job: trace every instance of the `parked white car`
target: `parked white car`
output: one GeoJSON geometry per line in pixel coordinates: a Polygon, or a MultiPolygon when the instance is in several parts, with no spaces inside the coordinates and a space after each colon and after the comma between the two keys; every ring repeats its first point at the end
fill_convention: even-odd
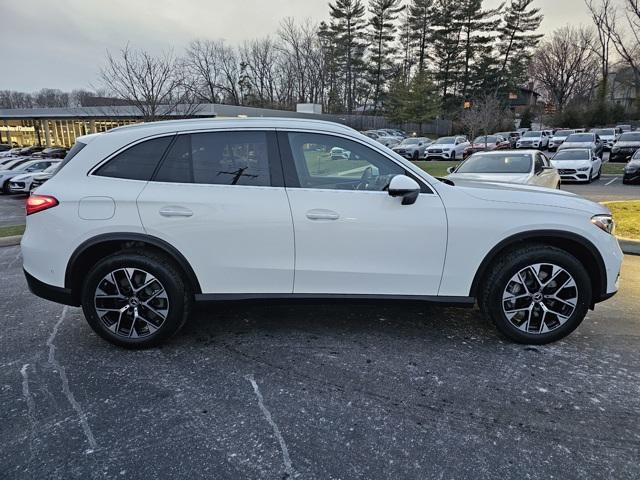
{"type": "Polygon", "coordinates": [[[615,128],[603,128],[599,129],[592,130],[601,140],[605,151],[610,151],[615,143],[618,136],[615,128]]]}
{"type": "Polygon", "coordinates": [[[516,143],[516,149],[529,149],[533,148],[537,149],[542,150],[548,147],[549,143],[549,137],[545,131],[529,131],[524,133],[520,139],[516,143]]]}
{"type": "Polygon", "coordinates": [[[29,173],[18,175],[12,178],[9,183],[9,193],[17,194],[18,193],[29,193],[31,190],[33,182],[35,177],[40,175],[53,173],[58,167],[61,161],[55,161],[47,168],[41,171],[36,170],[29,173]]]}
{"type": "Polygon", "coordinates": [[[561,179],[556,169],[551,166],[548,159],[540,152],[532,150],[530,151],[503,151],[479,152],[472,155],[459,165],[449,169],[448,179],[453,181],[466,180],[489,182],[512,183],[538,186],[556,189],[560,188],[561,179]]]}
{"type": "Polygon", "coordinates": [[[430,160],[436,159],[439,160],[463,160],[465,150],[471,146],[471,143],[463,136],[440,137],[428,147],[425,154],[425,159],[430,160]]]}
{"type": "Polygon", "coordinates": [[[11,193],[10,186],[10,181],[17,176],[24,174],[41,172],[47,168],[53,163],[58,163],[60,160],[43,159],[38,160],[29,160],[23,163],[16,164],[11,168],[7,170],[0,170],[0,186],[2,193],[6,194],[11,193]]]}
{"type": "Polygon", "coordinates": [[[562,149],[552,158],[551,163],[558,171],[563,181],[585,182],[590,183],[595,179],[599,179],[602,172],[602,161],[590,148],[582,149],[562,149]]]}
{"type": "Polygon", "coordinates": [[[549,152],[555,152],[564,142],[571,135],[576,132],[573,130],[557,130],[549,140],[548,147],[549,152]]]}
{"type": "Polygon", "coordinates": [[[582,149],[586,148],[592,150],[596,156],[602,157],[604,149],[604,146],[598,135],[594,133],[576,133],[569,136],[563,144],[559,147],[558,151],[566,149],[582,149]]]}
{"type": "Polygon", "coordinates": [[[590,308],[616,294],[623,255],[613,234],[614,222],[607,207],[561,191],[525,185],[437,180],[405,159],[346,126],[313,120],[255,118],[251,119],[211,119],[151,123],[80,137],[62,167],[27,199],[27,223],[21,246],[28,287],[41,297],[69,305],[81,305],[91,327],[107,341],[129,348],[149,347],[166,341],[185,324],[194,301],[270,299],[365,299],[416,300],[469,307],[476,303],[506,337],[521,343],[543,344],[565,337],[581,323],[590,308]],[[352,153],[349,162],[334,161],[318,153],[337,147],[352,153]]]}

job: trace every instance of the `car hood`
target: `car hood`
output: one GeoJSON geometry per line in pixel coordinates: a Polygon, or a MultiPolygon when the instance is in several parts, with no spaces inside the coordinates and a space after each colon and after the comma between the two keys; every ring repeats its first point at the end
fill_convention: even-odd
{"type": "Polygon", "coordinates": [[[635,141],[631,141],[623,142],[619,141],[615,143],[614,147],[626,148],[629,147],[640,148],[640,142],[635,141]]]}
{"type": "Polygon", "coordinates": [[[600,138],[601,140],[610,141],[614,141],[616,137],[615,136],[607,135],[601,135],[600,138]]]}
{"type": "Polygon", "coordinates": [[[541,141],[541,138],[543,137],[523,137],[517,141],[529,141],[533,142],[537,141],[541,141]]]}
{"type": "Polygon", "coordinates": [[[485,148],[490,149],[495,148],[498,146],[494,143],[475,143],[471,145],[474,148],[485,148]]]}
{"type": "Polygon", "coordinates": [[[564,142],[561,147],[562,149],[575,148],[592,148],[594,144],[591,142],[564,142]]]}
{"type": "Polygon", "coordinates": [[[13,175],[17,175],[22,174],[25,172],[21,170],[0,170],[0,176],[13,175]]]}
{"type": "Polygon", "coordinates": [[[591,162],[588,160],[550,160],[553,166],[558,169],[575,169],[587,167],[591,167],[591,162]]]}
{"type": "Polygon", "coordinates": [[[41,174],[43,172],[33,172],[31,173],[25,173],[17,175],[12,178],[12,181],[20,181],[29,179],[41,174]]]}
{"type": "Polygon", "coordinates": [[[530,176],[530,174],[512,173],[453,173],[446,177],[455,182],[457,186],[458,181],[489,182],[512,183],[518,183],[522,184],[526,183],[530,176]]]}
{"type": "Polygon", "coordinates": [[[581,211],[593,215],[610,213],[608,209],[604,206],[565,191],[528,185],[518,185],[511,183],[460,181],[456,180],[454,188],[458,188],[471,197],[487,201],[532,205],[563,208],[581,211]]]}
{"type": "Polygon", "coordinates": [[[451,149],[455,147],[457,145],[453,144],[433,144],[429,146],[429,149],[433,148],[434,149],[438,149],[449,148],[451,149]]]}
{"type": "Polygon", "coordinates": [[[393,147],[393,150],[399,150],[397,149],[406,150],[413,150],[421,148],[416,145],[395,145],[397,146],[393,147]]]}
{"type": "Polygon", "coordinates": [[[560,141],[563,142],[569,137],[553,137],[549,140],[556,142],[560,141]]]}

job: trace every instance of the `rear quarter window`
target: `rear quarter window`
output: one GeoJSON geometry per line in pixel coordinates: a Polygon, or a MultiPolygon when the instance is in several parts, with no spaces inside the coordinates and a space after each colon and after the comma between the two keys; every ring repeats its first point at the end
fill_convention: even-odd
{"type": "Polygon", "coordinates": [[[167,136],[141,142],[129,148],[118,154],[94,172],[94,175],[99,176],[114,178],[149,181],[172,141],[173,136],[167,136]]]}

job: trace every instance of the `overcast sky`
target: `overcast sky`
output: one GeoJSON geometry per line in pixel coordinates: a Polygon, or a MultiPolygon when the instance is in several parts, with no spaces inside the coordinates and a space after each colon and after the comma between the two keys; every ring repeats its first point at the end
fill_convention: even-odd
{"type": "MultiPolygon", "coordinates": [[[[63,89],[88,88],[96,81],[99,69],[107,50],[116,50],[129,42],[134,47],[140,47],[154,51],[172,48],[179,54],[188,42],[196,38],[222,38],[235,44],[247,39],[274,34],[281,19],[290,16],[301,19],[309,18],[318,22],[328,17],[327,0],[0,0],[0,89],[31,91],[46,87],[63,89]]],[[[543,9],[545,16],[542,31],[547,32],[566,24],[590,23],[583,0],[536,0],[536,4],[543,9]]],[[[497,4],[500,0],[486,0],[487,5],[497,4]]]]}

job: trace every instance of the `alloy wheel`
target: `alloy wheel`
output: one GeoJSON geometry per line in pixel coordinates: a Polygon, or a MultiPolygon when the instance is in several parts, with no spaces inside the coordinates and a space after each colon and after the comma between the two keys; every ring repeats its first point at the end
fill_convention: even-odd
{"type": "Polygon", "coordinates": [[[169,310],[169,299],[164,286],[155,276],[143,270],[135,268],[122,268],[113,271],[103,277],[96,288],[94,296],[94,305],[98,316],[105,327],[117,336],[128,338],[143,338],[151,335],[161,328],[167,317],[169,310]]]}
{"type": "Polygon", "coordinates": [[[529,334],[544,334],[556,330],[566,323],[575,311],[578,301],[578,291],[576,282],[569,272],[555,264],[541,263],[528,266],[519,271],[509,280],[503,293],[502,302],[503,311],[508,321],[519,330],[529,334]]]}

